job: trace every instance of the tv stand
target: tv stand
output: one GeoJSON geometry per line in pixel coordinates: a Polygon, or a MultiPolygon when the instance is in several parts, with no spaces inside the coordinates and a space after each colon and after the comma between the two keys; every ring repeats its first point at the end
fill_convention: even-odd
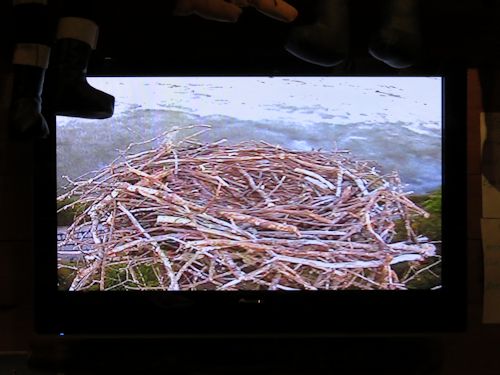
{"type": "Polygon", "coordinates": [[[362,374],[431,374],[438,373],[441,363],[440,346],[436,340],[427,338],[338,337],[334,338],[255,338],[207,339],[109,338],[105,339],[89,338],[64,338],[42,340],[34,345],[29,361],[29,366],[34,369],[49,370],[71,374],[109,374],[113,373],[152,374],[180,373],[193,374],[257,373],[280,374],[291,372],[295,374],[335,373],[362,374]]]}

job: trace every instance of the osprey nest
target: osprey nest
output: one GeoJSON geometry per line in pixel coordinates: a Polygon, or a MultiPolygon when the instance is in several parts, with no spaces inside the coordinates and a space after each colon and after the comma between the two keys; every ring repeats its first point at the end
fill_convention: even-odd
{"type": "MultiPolygon", "coordinates": [[[[190,137],[178,143],[165,142],[155,149],[134,154],[129,152],[98,172],[90,179],[79,178],[59,200],[74,199],[61,210],[77,206],[83,207],[67,231],[66,238],[58,243],[60,247],[70,244],[74,250],[81,253],[81,259],[70,268],[76,271],[69,290],[279,290],[406,289],[405,281],[399,279],[392,265],[404,262],[419,262],[435,255],[435,246],[424,237],[417,237],[412,228],[412,219],[418,216],[428,217],[428,213],[413,203],[403,191],[398,174],[380,175],[374,163],[353,160],[347,151],[293,151],[263,142],[244,142],[230,146],[224,140],[203,145],[190,137]],[[404,231],[405,241],[394,241],[397,229],[404,231]]],[[[59,268],[69,267],[59,258],[59,268]]]]}

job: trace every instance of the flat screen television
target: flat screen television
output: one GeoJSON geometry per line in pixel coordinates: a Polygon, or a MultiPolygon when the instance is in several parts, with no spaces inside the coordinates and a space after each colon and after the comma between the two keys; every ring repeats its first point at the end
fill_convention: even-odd
{"type": "Polygon", "coordinates": [[[433,76],[332,76],[324,75],[220,76],[104,76],[88,78],[91,85],[115,96],[116,102],[113,118],[97,120],[51,116],[54,129],[49,140],[38,141],[36,167],[36,322],[39,332],[58,334],[135,334],[180,336],[283,335],[331,335],[349,333],[448,331],[463,328],[465,320],[464,296],[465,276],[465,75],[456,73],[433,76]]]}

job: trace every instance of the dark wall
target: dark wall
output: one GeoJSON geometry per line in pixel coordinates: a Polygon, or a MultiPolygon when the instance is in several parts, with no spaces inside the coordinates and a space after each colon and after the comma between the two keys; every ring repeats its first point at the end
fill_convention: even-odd
{"type": "Polygon", "coordinates": [[[32,179],[32,148],[30,143],[11,143],[7,137],[7,111],[10,99],[10,91],[12,80],[10,62],[12,50],[11,41],[11,31],[10,6],[9,2],[1,1],[0,6],[0,351],[11,350],[23,350],[27,348],[32,330],[31,305],[32,279],[32,206],[33,202],[32,197],[33,190],[32,179]]]}
{"type": "MultiPolygon", "coordinates": [[[[95,58],[95,71],[106,70],[110,65],[103,62],[103,57],[111,57],[114,69],[142,69],[146,66],[150,70],[163,70],[167,67],[186,69],[236,69],[240,67],[266,68],[279,65],[296,69],[312,69],[313,67],[291,56],[282,48],[293,25],[309,22],[313,16],[311,6],[316,0],[288,0],[302,12],[291,26],[266,18],[253,9],[246,9],[237,24],[218,23],[204,20],[197,17],[171,18],[163,9],[161,3],[151,0],[142,0],[140,9],[132,3],[112,0],[104,2],[95,2],[102,29],[99,56],[95,58]]],[[[471,66],[500,63],[500,28],[499,24],[500,8],[499,2],[494,0],[439,0],[435,1],[421,1],[421,20],[425,49],[419,65],[420,70],[425,67],[430,69],[444,65],[465,64],[471,66]]],[[[379,1],[350,0],[350,35],[352,43],[350,60],[361,70],[385,71],[387,67],[368,55],[367,48],[370,38],[383,17],[379,1]]]]}

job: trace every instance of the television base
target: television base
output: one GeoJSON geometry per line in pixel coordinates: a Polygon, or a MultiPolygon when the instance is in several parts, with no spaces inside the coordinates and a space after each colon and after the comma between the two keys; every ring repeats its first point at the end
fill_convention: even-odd
{"type": "Polygon", "coordinates": [[[218,374],[239,372],[256,374],[258,373],[279,374],[291,372],[295,374],[331,373],[368,374],[431,374],[438,373],[441,366],[441,348],[437,339],[421,338],[345,337],[329,339],[274,338],[230,339],[133,339],[129,338],[95,339],[63,338],[41,340],[34,345],[28,363],[33,369],[82,374],[118,373],[149,374],[179,373],[194,374],[218,374]]]}

